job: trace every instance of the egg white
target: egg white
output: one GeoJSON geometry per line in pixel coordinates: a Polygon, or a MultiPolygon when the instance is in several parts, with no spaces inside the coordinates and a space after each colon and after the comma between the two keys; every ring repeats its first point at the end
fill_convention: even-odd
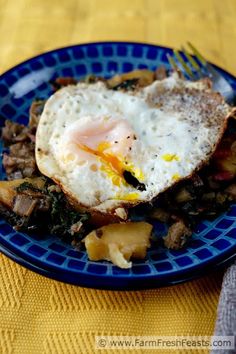
{"type": "Polygon", "coordinates": [[[155,82],[148,87],[133,93],[108,90],[104,83],[88,84],[80,83],[75,86],[69,86],[60,90],[50,97],[46,103],[38,127],[36,137],[36,159],[39,170],[45,175],[55,180],[72,199],[87,208],[106,213],[126,204],[131,205],[146,201],[150,201],[179,180],[191,175],[194,171],[207,161],[214,150],[225,128],[229,108],[220,97],[205,87],[203,83],[188,83],[175,77],[171,77],[164,80],[155,82]],[[93,154],[84,153],[76,143],[71,143],[70,138],[75,131],[104,120],[110,122],[127,120],[132,133],[132,143],[128,151],[119,153],[119,149],[113,154],[121,158],[123,165],[127,160],[131,172],[139,181],[145,185],[145,190],[139,190],[120,178],[121,183],[116,184],[112,175],[104,171],[103,160],[93,154]]]}

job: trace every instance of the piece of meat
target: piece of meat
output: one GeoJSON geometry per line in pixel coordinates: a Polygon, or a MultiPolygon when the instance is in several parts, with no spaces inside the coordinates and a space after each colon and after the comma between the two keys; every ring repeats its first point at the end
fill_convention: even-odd
{"type": "Polygon", "coordinates": [[[34,143],[30,142],[20,142],[10,146],[9,153],[3,153],[3,165],[6,171],[7,177],[10,181],[11,180],[18,178],[31,177],[37,175],[38,171],[35,159],[35,152],[34,154],[35,147],[34,143]]]}
{"type": "Polygon", "coordinates": [[[40,191],[35,190],[30,188],[26,188],[21,192],[17,192],[17,194],[14,201],[13,212],[20,216],[25,216],[29,217],[34,212],[46,212],[50,210],[51,204],[50,199],[47,195],[40,191]]]}
{"type": "Polygon", "coordinates": [[[214,181],[219,182],[229,181],[233,180],[233,179],[235,176],[233,172],[227,171],[219,171],[221,172],[217,172],[212,176],[214,180],[214,181]]]}
{"type": "Polygon", "coordinates": [[[3,165],[6,171],[7,177],[10,180],[22,178],[26,177],[30,177],[38,175],[38,171],[35,159],[35,137],[36,127],[27,127],[18,123],[6,120],[5,125],[2,130],[2,138],[5,145],[9,147],[9,152],[5,152],[3,155],[3,165]]]}
{"type": "Polygon", "coordinates": [[[163,66],[158,67],[155,71],[154,76],[156,80],[162,80],[166,78],[167,76],[167,72],[165,67],[163,66]]]}
{"type": "Polygon", "coordinates": [[[37,204],[37,200],[36,198],[34,199],[29,196],[20,194],[16,196],[14,203],[13,212],[20,216],[25,216],[29,217],[31,215],[35,208],[37,204]]]}
{"type": "Polygon", "coordinates": [[[35,132],[41,115],[43,111],[44,106],[46,101],[42,100],[36,100],[31,104],[30,111],[30,116],[29,125],[30,127],[35,129],[35,132]]]}
{"type": "Polygon", "coordinates": [[[186,226],[182,220],[179,220],[169,227],[169,229],[166,237],[164,237],[164,243],[167,248],[177,250],[183,247],[186,243],[188,239],[192,234],[192,231],[186,226]]]}
{"type": "Polygon", "coordinates": [[[214,154],[211,160],[213,168],[212,172],[212,176],[215,181],[228,181],[233,180],[236,176],[236,133],[225,134],[225,135],[221,141],[214,154]]]}
{"type": "Polygon", "coordinates": [[[46,183],[42,180],[44,179],[37,178],[33,179],[28,179],[17,181],[8,182],[6,181],[2,181],[1,191],[0,214],[10,222],[16,230],[28,230],[43,229],[48,227],[47,222],[46,224],[42,223],[42,217],[44,221],[50,215],[51,205],[51,199],[44,188],[43,184],[46,183]]]}
{"type": "Polygon", "coordinates": [[[12,210],[5,206],[4,204],[0,203],[0,215],[8,222],[13,226],[15,230],[22,230],[27,221],[27,217],[20,217],[20,216],[15,214],[12,210]]]}
{"type": "Polygon", "coordinates": [[[2,129],[2,132],[1,137],[5,145],[5,146],[9,146],[18,142],[22,142],[26,141],[30,142],[35,140],[35,132],[36,132],[35,128],[22,125],[18,123],[10,121],[11,120],[7,120],[5,121],[5,125],[2,129]]]}
{"type": "Polygon", "coordinates": [[[16,142],[23,141],[27,139],[27,136],[28,128],[23,125],[8,120],[5,121],[5,125],[2,129],[2,139],[6,145],[10,145],[16,142]]]}
{"type": "Polygon", "coordinates": [[[70,77],[59,77],[55,79],[56,80],[50,82],[54,91],[56,91],[62,88],[63,87],[70,85],[76,85],[78,81],[78,80],[74,79],[76,78],[70,77]]]}

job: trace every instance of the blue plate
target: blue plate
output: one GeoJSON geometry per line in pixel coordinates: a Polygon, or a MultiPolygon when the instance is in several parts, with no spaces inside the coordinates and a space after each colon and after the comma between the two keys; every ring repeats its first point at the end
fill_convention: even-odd
{"type": "MultiPolygon", "coordinates": [[[[161,247],[153,248],[148,251],[146,260],[134,262],[131,270],[122,270],[107,262],[91,262],[84,251],[75,251],[72,246],[63,242],[55,236],[49,235],[39,236],[17,232],[1,218],[0,221],[0,250],[15,261],[43,275],[65,282],[88,287],[112,289],[133,289],[155,287],[177,283],[191,279],[232,259],[236,253],[236,205],[233,205],[229,211],[223,214],[213,221],[204,221],[198,225],[187,248],[179,251],[172,251],[161,247]]],[[[2,127],[6,118],[22,123],[27,124],[31,102],[36,98],[47,98],[51,93],[49,81],[59,76],[72,76],[78,78],[91,74],[108,77],[118,73],[126,72],[139,68],[147,68],[153,70],[158,66],[163,65],[168,68],[167,53],[172,53],[171,49],[152,45],[137,43],[106,42],[79,45],[55,50],[38,56],[22,63],[3,74],[0,78],[0,123],[2,127]]],[[[218,69],[236,90],[236,78],[219,68],[218,69]]],[[[161,234],[163,226],[157,223],[155,230],[161,234]]],[[[0,168],[2,180],[5,176],[3,169],[0,168]]]]}

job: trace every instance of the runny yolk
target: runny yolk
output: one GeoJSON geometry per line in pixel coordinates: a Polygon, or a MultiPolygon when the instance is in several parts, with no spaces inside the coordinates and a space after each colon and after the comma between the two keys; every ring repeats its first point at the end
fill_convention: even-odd
{"type": "Polygon", "coordinates": [[[98,147],[98,150],[95,150],[85,145],[79,144],[77,144],[80,149],[84,151],[92,154],[99,157],[101,160],[107,164],[112,167],[112,168],[116,173],[118,175],[123,178],[123,174],[124,168],[122,162],[114,155],[112,155],[108,153],[104,153],[104,149],[105,151],[109,146],[107,142],[105,147],[104,145],[104,148],[101,147],[101,143],[98,147]]]}
{"type": "Polygon", "coordinates": [[[143,182],[144,178],[142,171],[138,169],[133,167],[131,163],[121,161],[118,157],[114,155],[109,153],[103,152],[112,146],[109,142],[103,142],[98,145],[97,150],[95,150],[85,145],[81,144],[76,144],[80,149],[84,151],[94,155],[101,159],[102,163],[101,170],[105,172],[111,179],[114,185],[119,186],[123,183],[127,185],[125,180],[123,174],[125,170],[129,171],[134,174],[136,178],[143,182]]]}

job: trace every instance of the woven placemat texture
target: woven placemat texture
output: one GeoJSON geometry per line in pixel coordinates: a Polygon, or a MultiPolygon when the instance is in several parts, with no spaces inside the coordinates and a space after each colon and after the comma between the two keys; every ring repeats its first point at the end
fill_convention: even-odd
{"type": "MultiPolygon", "coordinates": [[[[96,353],[94,345],[94,336],[99,334],[114,335],[209,335],[213,333],[222,278],[222,273],[212,274],[203,278],[177,286],[145,291],[116,292],[87,289],[64,284],[37,275],[14,263],[4,256],[0,254],[0,353],[32,354],[43,353],[96,353]]],[[[70,0],[16,0],[0,0],[0,73],[29,57],[54,48],[83,42],[106,40],[120,40],[141,41],[170,46],[179,46],[190,39],[205,55],[208,59],[236,74],[235,62],[236,52],[236,2],[232,0],[217,1],[209,0],[190,1],[186,0],[70,0]]],[[[112,350],[112,353],[147,352],[144,350],[112,350]]],[[[208,351],[193,351],[192,353],[203,353],[208,351]]]]}
{"type": "MultiPolygon", "coordinates": [[[[221,275],[216,277],[210,276],[180,285],[152,290],[123,292],[88,289],[68,285],[48,279],[33,273],[16,264],[2,255],[0,259],[1,271],[0,280],[0,347],[3,353],[94,353],[95,335],[170,335],[211,335],[213,330],[221,280],[221,275]]],[[[121,352],[112,350],[112,354],[121,352]]]]}

